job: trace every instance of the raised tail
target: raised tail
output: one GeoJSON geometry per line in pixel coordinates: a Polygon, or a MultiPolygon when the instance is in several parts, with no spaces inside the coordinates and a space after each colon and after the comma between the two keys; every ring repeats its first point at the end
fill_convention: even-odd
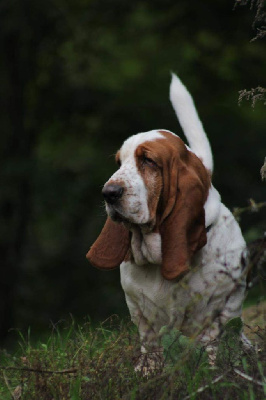
{"type": "Polygon", "coordinates": [[[170,99],[178,119],[191,149],[202,161],[205,167],[211,172],[213,171],[213,160],[211,148],[206,134],[195,107],[194,102],[190,94],[178,77],[174,74],[172,74],[172,79],[170,87],[170,99]]]}

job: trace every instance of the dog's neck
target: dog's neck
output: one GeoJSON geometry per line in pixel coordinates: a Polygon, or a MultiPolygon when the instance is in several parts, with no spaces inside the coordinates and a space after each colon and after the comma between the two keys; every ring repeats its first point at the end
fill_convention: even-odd
{"type": "Polygon", "coordinates": [[[159,229],[155,229],[150,232],[146,232],[137,225],[129,227],[132,234],[131,243],[131,250],[134,260],[137,265],[154,264],[161,264],[162,260],[161,241],[161,236],[158,230],[159,229]]]}

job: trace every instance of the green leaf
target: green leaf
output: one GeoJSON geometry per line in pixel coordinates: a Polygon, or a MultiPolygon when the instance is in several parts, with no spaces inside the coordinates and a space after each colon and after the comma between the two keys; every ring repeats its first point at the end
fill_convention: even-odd
{"type": "MultiPolygon", "coordinates": [[[[191,358],[191,357],[195,360],[199,360],[202,354],[202,349],[200,345],[193,340],[182,334],[179,330],[175,328],[170,328],[165,326],[160,329],[161,343],[164,350],[164,355],[167,362],[174,363],[185,358],[191,358]]],[[[206,356],[203,360],[205,361],[206,356]]]]}
{"type": "Polygon", "coordinates": [[[239,334],[240,336],[243,327],[243,323],[241,318],[240,317],[236,317],[231,319],[225,324],[224,329],[224,331],[227,335],[228,333],[230,334],[234,333],[235,334],[239,334]]]}

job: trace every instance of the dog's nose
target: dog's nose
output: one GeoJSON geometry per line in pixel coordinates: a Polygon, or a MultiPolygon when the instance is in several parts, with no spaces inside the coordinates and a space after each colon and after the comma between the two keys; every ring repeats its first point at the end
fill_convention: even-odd
{"type": "Polygon", "coordinates": [[[106,202],[109,204],[113,204],[122,197],[124,190],[125,189],[121,186],[117,184],[107,184],[109,185],[105,185],[102,191],[102,193],[106,202]]]}

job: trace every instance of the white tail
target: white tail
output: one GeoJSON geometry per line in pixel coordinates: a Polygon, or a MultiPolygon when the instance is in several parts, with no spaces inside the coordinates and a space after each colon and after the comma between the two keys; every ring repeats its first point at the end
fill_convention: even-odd
{"type": "Polygon", "coordinates": [[[172,79],[170,87],[170,99],[178,119],[191,149],[202,161],[205,167],[211,172],[213,171],[213,160],[211,148],[206,134],[195,107],[194,102],[190,94],[186,88],[175,74],[172,74],[172,79]]]}

